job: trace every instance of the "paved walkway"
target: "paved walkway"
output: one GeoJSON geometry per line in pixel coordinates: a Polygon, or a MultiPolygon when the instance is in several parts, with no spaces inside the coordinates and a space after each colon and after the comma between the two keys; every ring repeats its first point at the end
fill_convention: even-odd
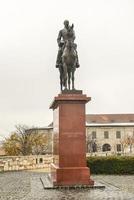
{"type": "Polygon", "coordinates": [[[90,189],[92,190],[87,189],[65,190],[66,189],[56,190],[44,190],[42,184],[40,180],[40,177],[46,176],[44,172],[38,172],[24,171],[22,172],[12,172],[0,173],[0,200],[55,200],[130,200],[128,199],[134,200],[134,176],[95,176],[91,177],[96,181],[99,181],[104,184],[106,185],[106,189],[100,190],[102,189],[90,189]]]}

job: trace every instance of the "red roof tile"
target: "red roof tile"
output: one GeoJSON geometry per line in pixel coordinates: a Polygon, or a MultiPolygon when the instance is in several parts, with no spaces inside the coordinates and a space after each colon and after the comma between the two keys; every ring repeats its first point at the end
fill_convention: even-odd
{"type": "Polygon", "coordinates": [[[86,117],[86,122],[89,123],[127,123],[134,122],[134,114],[87,114],[86,117]]]}

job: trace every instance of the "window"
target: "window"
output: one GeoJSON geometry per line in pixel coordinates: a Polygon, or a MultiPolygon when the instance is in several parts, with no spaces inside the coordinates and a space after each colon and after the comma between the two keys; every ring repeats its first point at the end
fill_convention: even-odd
{"type": "Polygon", "coordinates": [[[121,137],[121,132],[120,131],[116,131],[116,138],[120,139],[121,137]]]}
{"type": "Polygon", "coordinates": [[[109,135],[108,131],[104,131],[104,138],[107,139],[109,138],[109,135]]]}
{"type": "Polygon", "coordinates": [[[39,161],[39,163],[43,163],[43,158],[40,158],[39,161]]]}
{"type": "Polygon", "coordinates": [[[38,159],[36,157],[36,164],[38,164],[38,159]]]}
{"type": "Polygon", "coordinates": [[[102,146],[102,150],[103,152],[107,151],[111,151],[111,146],[109,144],[105,144],[102,146]]]}
{"type": "Polygon", "coordinates": [[[121,144],[117,144],[117,152],[121,151],[121,144]]]}
{"type": "Polygon", "coordinates": [[[96,132],[94,130],[92,133],[92,139],[96,139],[96,132]]]}

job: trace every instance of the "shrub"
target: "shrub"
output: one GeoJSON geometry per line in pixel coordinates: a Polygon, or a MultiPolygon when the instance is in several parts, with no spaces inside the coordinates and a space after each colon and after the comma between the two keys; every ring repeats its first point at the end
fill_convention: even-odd
{"type": "Polygon", "coordinates": [[[121,174],[119,175],[126,174],[134,174],[134,157],[127,157],[118,156],[114,157],[87,157],[87,165],[90,169],[91,173],[96,174],[121,174]]]}

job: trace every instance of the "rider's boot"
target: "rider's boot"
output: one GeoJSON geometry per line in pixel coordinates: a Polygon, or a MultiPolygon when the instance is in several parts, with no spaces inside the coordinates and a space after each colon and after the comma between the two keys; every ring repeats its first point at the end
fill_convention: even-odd
{"type": "Polygon", "coordinates": [[[59,67],[61,63],[62,50],[60,49],[59,49],[56,62],[56,68],[60,68],[59,67]]]}
{"type": "Polygon", "coordinates": [[[80,64],[78,63],[76,63],[76,68],[79,68],[80,66],[80,64]]]}

